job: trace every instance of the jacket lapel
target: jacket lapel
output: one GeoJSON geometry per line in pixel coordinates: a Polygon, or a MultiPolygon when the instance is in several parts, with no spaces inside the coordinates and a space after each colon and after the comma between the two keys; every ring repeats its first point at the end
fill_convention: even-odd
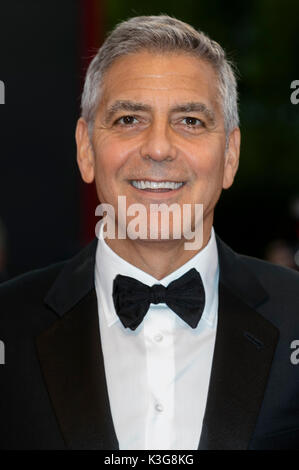
{"type": "Polygon", "coordinates": [[[55,311],[61,317],[47,330],[40,335],[36,341],[39,358],[43,375],[45,380],[52,405],[67,447],[73,449],[118,449],[118,443],[114,428],[110,409],[99,330],[97,299],[94,284],[94,268],[97,239],[96,239],[69,262],[65,266],[45,299],[45,303],[55,311]]]}
{"type": "Polygon", "coordinates": [[[224,449],[247,449],[253,433],[262,402],[278,337],[278,331],[276,327],[256,311],[257,307],[266,301],[268,297],[263,288],[256,278],[247,268],[245,264],[238,255],[228,248],[221,240],[217,239],[220,268],[218,323],[207,403],[199,446],[199,449],[212,449],[217,450],[224,449]]]}

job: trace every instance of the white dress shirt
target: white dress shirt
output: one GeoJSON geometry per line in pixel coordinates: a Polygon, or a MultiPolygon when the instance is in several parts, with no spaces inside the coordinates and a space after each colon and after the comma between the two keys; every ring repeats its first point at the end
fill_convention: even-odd
{"type": "Polygon", "coordinates": [[[206,403],[217,327],[219,268],[217,247],[213,227],[208,244],[190,260],[175,271],[162,279],[158,280],[120,257],[109,247],[103,238],[102,224],[98,237],[95,270],[95,283],[98,302],[99,323],[106,378],[112,418],[120,450],[144,449],[161,450],[193,450],[198,449],[206,403]],[[205,290],[206,299],[204,311],[197,327],[193,329],[165,304],[151,305],[142,323],[133,331],[123,326],[115,311],[112,295],[113,279],[119,274],[132,277],[149,286],[159,283],[165,286],[191,269],[195,268],[200,273],[205,290]]]}

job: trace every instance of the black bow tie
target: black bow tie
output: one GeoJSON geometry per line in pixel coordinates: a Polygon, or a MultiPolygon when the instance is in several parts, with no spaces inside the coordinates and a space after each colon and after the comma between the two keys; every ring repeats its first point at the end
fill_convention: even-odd
{"type": "Polygon", "coordinates": [[[117,275],[113,283],[113,300],[116,311],[123,325],[127,328],[135,330],[142,321],[148,310],[151,303],[157,304],[164,303],[193,328],[196,328],[203,312],[205,303],[205,292],[201,277],[196,269],[193,268],[178,279],[172,282],[166,287],[160,284],[156,284],[150,287],[135,279],[127,276],[117,275]]]}

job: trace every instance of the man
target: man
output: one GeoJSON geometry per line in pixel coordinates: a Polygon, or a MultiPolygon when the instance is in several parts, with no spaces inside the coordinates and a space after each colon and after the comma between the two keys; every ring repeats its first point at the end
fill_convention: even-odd
{"type": "Polygon", "coordinates": [[[69,449],[291,449],[299,448],[299,370],[293,348],[299,335],[299,278],[296,272],[235,253],[215,235],[213,228],[214,209],[222,190],[231,187],[238,167],[240,140],[238,121],[236,82],[232,69],[219,45],[187,24],[166,16],[132,18],[115,29],[98,52],[88,69],[82,100],[82,115],[76,128],[77,158],[82,177],[88,184],[95,180],[99,202],[114,209],[116,232],[105,234],[103,219],[93,242],[72,259],[22,276],[3,285],[0,291],[1,313],[1,339],[5,346],[5,365],[1,366],[1,411],[0,442],[2,448],[69,449]],[[182,224],[178,216],[186,206],[191,207],[190,233],[202,230],[202,246],[186,249],[187,233],[176,236],[182,224]],[[154,203],[164,207],[142,236],[130,236],[129,226],[137,206],[145,209],[135,235],[152,214],[154,203]],[[173,204],[174,210],[169,226],[169,237],[164,237],[163,214],[173,204]],[[195,207],[203,207],[203,226],[196,216],[195,207]],[[125,199],[123,210],[119,211],[120,195],[125,199]],[[156,229],[156,237],[151,236],[151,229],[156,229]]]}

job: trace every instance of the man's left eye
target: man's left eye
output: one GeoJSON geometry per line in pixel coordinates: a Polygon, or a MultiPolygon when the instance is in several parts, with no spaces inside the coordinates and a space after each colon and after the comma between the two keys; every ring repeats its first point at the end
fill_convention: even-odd
{"type": "Polygon", "coordinates": [[[193,127],[203,125],[203,123],[200,119],[193,117],[186,117],[183,119],[183,123],[190,127],[193,127]]]}

